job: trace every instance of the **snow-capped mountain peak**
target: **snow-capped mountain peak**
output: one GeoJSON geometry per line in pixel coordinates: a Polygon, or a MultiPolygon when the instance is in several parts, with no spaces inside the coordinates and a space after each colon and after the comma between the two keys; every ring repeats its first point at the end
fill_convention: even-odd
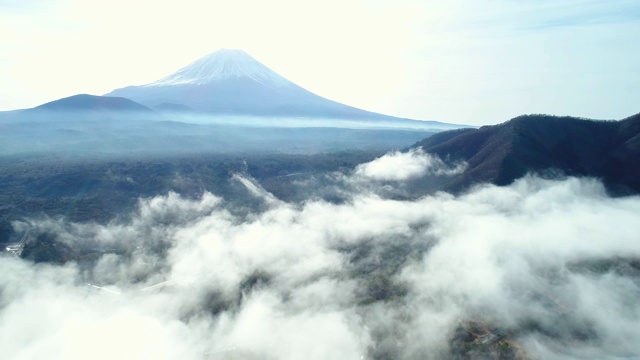
{"type": "Polygon", "coordinates": [[[271,87],[280,87],[289,86],[291,83],[287,80],[256,60],[245,52],[241,50],[231,49],[220,49],[197,60],[172,74],[146,86],[164,86],[189,84],[200,85],[215,83],[223,80],[237,78],[247,77],[271,87]]]}
{"type": "Polygon", "coordinates": [[[356,108],[321,97],[282,77],[241,50],[221,49],[197,60],[172,74],[150,84],[128,86],[111,91],[107,96],[127,98],[158,111],[169,114],[215,114],[270,117],[310,117],[328,119],[355,119],[371,121],[410,121],[356,108]]]}

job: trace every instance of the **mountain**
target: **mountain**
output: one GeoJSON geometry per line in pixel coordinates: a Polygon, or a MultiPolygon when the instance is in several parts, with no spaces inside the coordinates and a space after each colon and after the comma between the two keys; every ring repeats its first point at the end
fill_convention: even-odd
{"type": "MultiPolygon", "coordinates": [[[[409,120],[380,114],[359,109],[318,96],[282,77],[241,50],[221,49],[197,60],[172,74],[152,83],[139,86],[131,86],[115,90],[105,95],[124,97],[156,109],[179,109],[183,107],[194,111],[207,113],[268,116],[317,117],[370,120],[405,121],[409,120]]],[[[459,126],[435,122],[423,122],[427,124],[438,125],[445,128],[455,128],[459,126]]]]}
{"type": "Polygon", "coordinates": [[[545,115],[528,115],[518,117],[499,125],[482,127],[478,129],[462,129],[438,133],[416,144],[428,153],[436,154],[451,162],[466,161],[469,165],[465,172],[453,178],[447,187],[451,190],[463,190],[477,183],[487,182],[499,185],[506,185],[529,172],[553,176],[558,174],[596,177],[602,179],[609,190],[616,194],[640,193],[640,114],[618,121],[600,121],[569,117],[560,117],[545,115]]]}
{"type": "Polygon", "coordinates": [[[82,94],[56,100],[28,109],[0,112],[0,151],[1,155],[36,154],[49,156],[64,153],[80,157],[90,155],[109,153],[129,153],[137,147],[144,149],[144,141],[164,118],[158,113],[144,106],[124,98],[97,96],[82,94]]]}
{"type": "Polygon", "coordinates": [[[107,121],[112,124],[117,123],[125,124],[145,120],[163,120],[159,113],[129,99],[117,97],[96,96],[85,94],[79,94],[52,101],[32,108],[12,111],[0,112],[0,124],[22,127],[35,123],[54,125],[59,127],[74,123],[96,123],[102,121],[107,121]]]}
{"type": "Polygon", "coordinates": [[[79,94],[49,102],[36,107],[30,110],[45,111],[88,111],[111,112],[131,112],[152,113],[154,111],[129,99],[118,97],[96,96],[85,94],[79,94]]]}

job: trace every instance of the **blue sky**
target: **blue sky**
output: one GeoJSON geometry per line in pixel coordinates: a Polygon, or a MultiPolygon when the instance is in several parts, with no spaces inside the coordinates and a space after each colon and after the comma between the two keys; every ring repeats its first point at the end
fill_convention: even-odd
{"type": "Polygon", "coordinates": [[[617,120],[640,111],[640,2],[636,0],[399,0],[259,1],[255,0],[213,1],[38,0],[34,1],[0,0],[0,111],[30,107],[55,99],[79,93],[103,94],[119,87],[152,82],[204,55],[223,47],[242,49],[285,77],[322,96],[366,109],[403,117],[480,125],[498,123],[524,113],[545,113],[617,120]]]}

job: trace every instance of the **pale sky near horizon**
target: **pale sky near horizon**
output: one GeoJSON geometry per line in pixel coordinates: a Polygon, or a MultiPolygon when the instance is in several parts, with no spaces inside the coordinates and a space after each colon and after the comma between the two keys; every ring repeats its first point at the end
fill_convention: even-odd
{"type": "Polygon", "coordinates": [[[116,88],[152,82],[219,48],[240,48],[283,76],[318,95],[364,109],[402,117],[476,125],[500,123],[520,114],[543,113],[615,120],[640,112],[640,0],[368,0],[336,0],[314,1],[278,0],[201,1],[107,0],[0,0],[0,110],[27,108],[77,93],[104,94],[116,88]]]}

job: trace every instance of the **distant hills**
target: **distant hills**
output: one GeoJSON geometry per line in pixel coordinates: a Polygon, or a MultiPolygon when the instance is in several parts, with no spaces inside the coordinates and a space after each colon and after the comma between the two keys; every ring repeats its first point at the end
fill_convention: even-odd
{"type": "Polygon", "coordinates": [[[517,117],[502,124],[474,129],[461,129],[438,133],[414,145],[451,162],[466,161],[469,165],[465,172],[454,177],[446,187],[450,190],[462,190],[479,183],[486,182],[503,186],[528,173],[536,173],[544,176],[561,174],[566,175],[600,177],[611,191],[621,195],[640,192],[640,113],[619,121],[600,121],[569,117],[561,117],[545,115],[527,115],[517,117]]]}
{"type": "Polygon", "coordinates": [[[60,129],[86,125],[91,127],[97,124],[118,124],[122,126],[122,130],[126,130],[133,124],[162,121],[167,119],[162,117],[160,113],[126,98],[98,96],[85,94],[79,94],[56,100],[28,109],[0,112],[0,126],[4,126],[5,133],[3,135],[11,137],[13,132],[18,126],[34,135],[45,129],[41,126],[55,126],[60,129]],[[35,124],[39,124],[39,128],[34,128],[35,124]]]}
{"type": "Polygon", "coordinates": [[[152,113],[154,111],[129,99],[118,97],[97,96],[85,94],[80,94],[45,103],[32,109],[39,111],[97,111],[120,112],[129,112],[152,113]]]}
{"type": "Polygon", "coordinates": [[[404,147],[435,132],[424,128],[406,129],[397,126],[379,127],[356,126],[351,128],[349,123],[318,118],[314,127],[303,119],[292,119],[293,126],[277,118],[249,118],[235,117],[211,120],[211,122],[189,123],[191,115],[177,116],[159,112],[125,98],[81,94],[53,101],[34,108],[0,113],[0,155],[21,156],[59,156],[79,158],[103,158],[163,156],[172,156],[199,153],[257,153],[272,152],[295,153],[314,153],[352,150],[385,151],[404,147]]]}

